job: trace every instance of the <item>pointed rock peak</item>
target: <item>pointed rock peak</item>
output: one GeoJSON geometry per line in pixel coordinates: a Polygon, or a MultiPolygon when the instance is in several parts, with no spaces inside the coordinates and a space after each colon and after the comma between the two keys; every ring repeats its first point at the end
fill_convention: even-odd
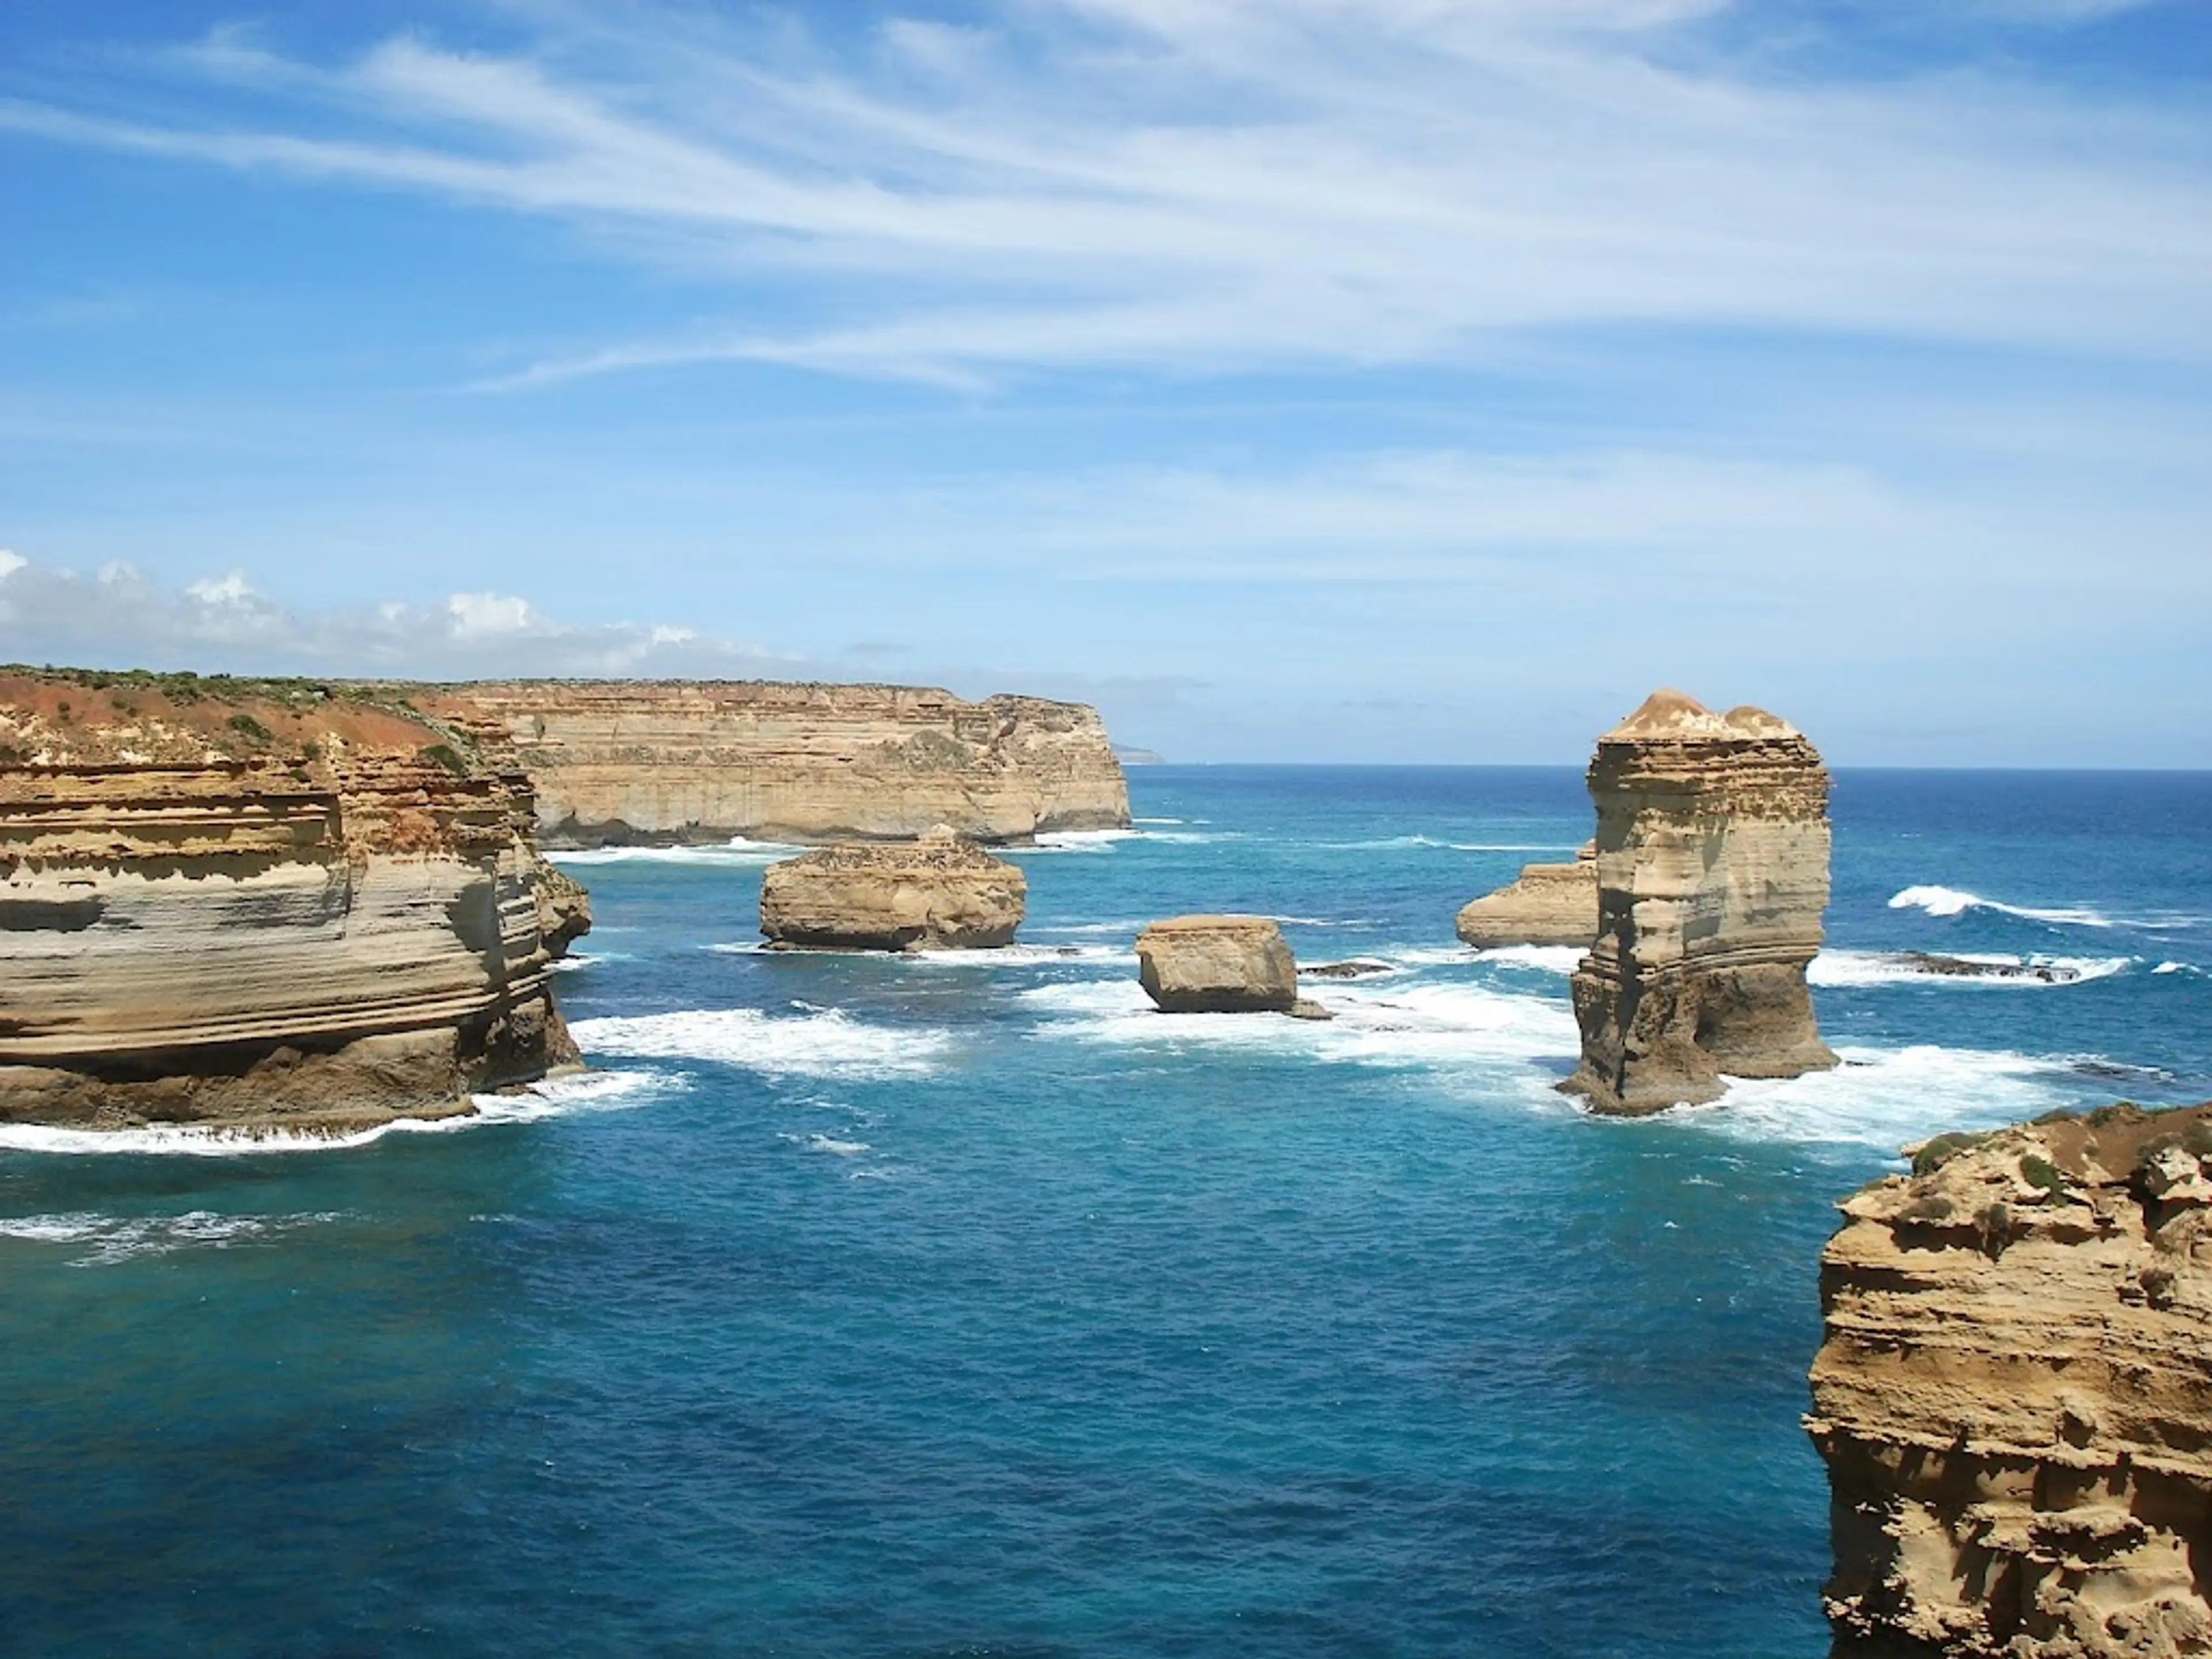
{"type": "Polygon", "coordinates": [[[1727,722],[1686,694],[1667,687],[1656,691],[1601,740],[1627,740],[1728,734],[1727,722]]]}

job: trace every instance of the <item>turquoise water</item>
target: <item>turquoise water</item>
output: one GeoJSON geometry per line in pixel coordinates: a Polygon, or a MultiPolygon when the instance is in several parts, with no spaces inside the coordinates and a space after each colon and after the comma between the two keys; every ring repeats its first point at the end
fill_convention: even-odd
{"type": "Polygon", "coordinates": [[[351,1148],[211,1156],[207,1146],[88,1154],[52,1134],[0,1142],[0,1650],[35,1654],[1818,1656],[1826,1487],[1797,1424],[1819,1323],[1814,1267],[1838,1195],[1887,1168],[1905,1138],[2116,1096],[2178,1103],[2212,1093],[2212,777],[1844,774],[1837,787],[1837,894],[1815,997],[1845,1067],[1642,1124],[1590,1121],[1551,1091],[1575,1048],[1561,951],[1473,956],[1451,941],[1456,905],[1588,834],[1588,804],[1571,770],[1144,769],[1131,774],[1141,831],[1021,854],[1032,888],[1024,945],[974,959],[773,956],[751,950],[763,848],[580,860],[600,923],[562,989],[599,1072],[458,1131],[392,1133],[351,1148]],[[1146,1013],[1127,945],[1141,919],[1200,907],[1279,914],[1304,962],[1368,957],[1397,972],[1315,987],[1335,1022],[1146,1013]],[[1963,983],[1905,973],[1878,953],[1900,948],[2046,957],[2085,975],[2069,985],[1963,983]]]}

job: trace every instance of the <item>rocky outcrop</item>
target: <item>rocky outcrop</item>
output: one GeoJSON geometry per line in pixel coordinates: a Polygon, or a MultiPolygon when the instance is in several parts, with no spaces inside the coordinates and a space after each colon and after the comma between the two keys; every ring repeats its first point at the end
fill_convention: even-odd
{"type": "Polygon", "coordinates": [[[1294,1012],[1298,1006],[1297,966],[1278,924],[1269,918],[1242,915],[1188,915],[1151,923],[1136,938],[1140,983],[1158,1008],[1166,1012],[1294,1012]]]}
{"type": "Polygon", "coordinates": [[[1835,1571],[1825,1593],[1840,1654],[1952,1659],[2175,1659],[2212,1653],[2212,1105],[2154,1114],[2125,1106],[1980,1136],[1948,1136],[1915,1150],[1915,1173],[1870,1185],[1842,1205],[1845,1221],[1821,1259],[1826,1339],[1812,1367],[1813,1410],[1806,1424],[1830,1471],[1835,1571]]]}
{"type": "Polygon", "coordinates": [[[534,784],[541,836],[549,846],[717,842],[738,836],[803,842],[914,838],[940,822],[983,842],[1016,841],[1049,830],[1127,827],[1130,818],[1125,781],[1097,713],[1085,706],[1008,695],[970,703],[942,690],[889,686],[751,683],[547,682],[426,688],[411,694],[424,709],[493,732],[514,745],[534,784]]]}
{"type": "Polygon", "coordinates": [[[1012,943],[1024,911],[1026,881],[1021,869],[989,855],[948,827],[939,826],[914,842],[840,844],[771,866],[763,874],[760,929],[774,947],[886,950],[993,947],[1012,943]]]}
{"type": "Polygon", "coordinates": [[[1635,1115],[1720,1096],[1723,1077],[1784,1078],[1836,1063],[1818,1034],[1805,969],[1820,947],[1830,878],[1829,778],[1817,750],[1790,725],[1763,711],[1745,707],[1717,715],[1677,691],[1659,691],[1599,742],[1587,779],[1596,809],[1597,939],[1571,980],[1581,1037],[1581,1066],[1561,1087],[1585,1097],[1597,1112],[1635,1115]]]}
{"type": "Polygon", "coordinates": [[[1597,932],[1598,885],[1595,842],[1585,844],[1572,863],[1526,865],[1516,882],[1469,902],[1458,913],[1455,931],[1464,943],[1480,949],[1518,945],[1590,947],[1597,932]]]}
{"type": "Polygon", "coordinates": [[[398,706],[304,683],[238,682],[173,675],[0,674],[0,1121],[115,1127],[157,1121],[347,1129],[402,1116],[467,1111],[471,1092],[533,1079],[578,1059],[549,988],[552,960],[590,923],[582,892],[538,858],[529,784],[507,755],[485,750],[398,706]]]}

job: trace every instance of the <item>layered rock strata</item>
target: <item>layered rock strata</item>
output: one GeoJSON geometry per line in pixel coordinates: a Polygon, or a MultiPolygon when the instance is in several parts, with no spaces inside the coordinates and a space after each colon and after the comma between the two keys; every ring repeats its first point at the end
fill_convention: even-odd
{"type": "Polygon", "coordinates": [[[1140,983],[1159,1010],[1168,1012],[1296,1012],[1298,1006],[1297,963],[1276,922],[1267,917],[1199,915],[1164,920],[1150,924],[1136,938],[1140,983]]]}
{"type": "Polygon", "coordinates": [[[718,842],[738,836],[803,842],[914,838],[940,822],[979,842],[1012,842],[1055,830],[1128,827],[1127,785],[1099,715],[1090,707],[1010,695],[969,702],[941,690],[891,686],[743,683],[563,683],[454,685],[415,694],[423,708],[489,729],[513,744],[534,783],[541,839],[552,846],[718,842]]]}
{"type": "Polygon", "coordinates": [[[1922,1656],[1922,1659],[2172,1659],[2212,1653],[2212,1105],[2152,1114],[2125,1106],[1981,1136],[1948,1136],[1916,1150],[1915,1173],[1870,1185],[1842,1205],[1845,1222],[1821,1258],[1826,1338],[1813,1365],[1809,1431],[1830,1471],[1835,1571],[1824,1595],[1841,1655],[1922,1656]]]}
{"type": "Polygon", "coordinates": [[[1463,943],[1480,949],[1518,945],[1590,947],[1597,930],[1598,884],[1595,842],[1585,844],[1571,864],[1528,864],[1513,883],[1468,903],[1456,915],[1455,932],[1463,943]]]}
{"type": "Polygon", "coordinates": [[[1635,1115],[1720,1096],[1723,1077],[1783,1078],[1836,1064],[1818,1032],[1805,969],[1820,946],[1830,878],[1829,778],[1816,749],[1788,723],[1754,708],[1716,714],[1679,692],[1661,690],[1599,742],[1587,779],[1596,809],[1597,939],[1571,980],[1581,1037],[1581,1066],[1561,1087],[1585,1097],[1595,1111],[1635,1115]]]}
{"type": "Polygon", "coordinates": [[[913,843],[842,843],[771,866],[764,873],[761,904],[761,931],[776,947],[886,950],[993,947],[1012,943],[1025,909],[1026,880],[1020,868],[991,856],[948,827],[939,826],[913,843]]]}
{"type": "Polygon", "coordinates": [[[551,962],[590,922],[583,892],[538,859],[529,785],[509,756],[485,752],[404,708],[306,684],[158,676],[0,674],[0,1121],[118,1127],[157,1121],[349,1128],[404,1115],[466,1112],[471,1092],[538,1078],[578,1060],[550,988],[551,962]]]}

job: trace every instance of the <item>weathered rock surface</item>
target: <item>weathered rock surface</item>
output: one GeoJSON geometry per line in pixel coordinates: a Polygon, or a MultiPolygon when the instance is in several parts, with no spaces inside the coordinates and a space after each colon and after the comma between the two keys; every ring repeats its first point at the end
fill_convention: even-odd
{"type": "Polygon", "coordinates": [[[1270,918],[1238,915],[1188,915],[1153,922],[1139,933],[1136,942],[1141,984],[1160,1011],[1170,1012],[1291,1012],[1298,1006],[1297,963],[1278,924],[1270,918]]]}
{"type": "Polygon", "coordinates": [[[23,672],[0,674],[0,1121],[112,1127],[164,1121],[348,1128],[403,1115],[467,1111],[470,1092],[532,1079],[578,1059],[550,991],[550,963],[590,922],[582,891],[538,858],[528,783],[508,756],[483,751],[401,708],[302,684],[23,672]]]}
{"type": "Polygon", "coordinates": [[[1583,846],[1572,863],[1526,865],[1516,882],[1469,902],[1457,915],[1455,930],[1462,942],[1480,949],[1517,945],[1591,946],[1597,931],[1598,883],[1595,842],[1583,846]]]}
{"type": "Polygon", "coordinates": [[[1128,827],[1127,785],[1098,714],[1086,706],[1008,695],[970,703],[942,690],[892,686],[761,683],[544,682],[423,688],[410,693],[426,710],[495,730],[514,745],[535,786],[540,835],[546,846],[717,842],[737,836],[805,842],[912,838],[942,823],[980,842],[1011,842],[1049,830],[1128,827]]]}
{"type": "Polygon", "coordinates": [[[785,947],[896,950],[991,947],[1011,943],[1024,912],[1026,880],[1020,868],[988,854],[948,827],[939,826],[915,842],[840,844],[771,866],[763,874],[761,930],[775,945],[785,947]]]}
{"type": "Polygon", "coordinates": [[[1835,1573],[1825,1593],[1840,1654],[1952,1659],[2175,1659],[2212,1653],[2212,1119],[2210,1105],[2150,1115],[2129,1106],[1977,1136],[1949,1136],[1917,1150],[1913,1177],[1892,1176],[1850,1197],[1820,1267],[1826,1338],[1812,1367],[1813,1411],[1806,1424],[1830,1471],[1835,1573]]]}
{"type": "Polygon", "coordinates": [[[1595,1111],[1635,1115],[1720,1096],[1723,1077],[1783,1078],[1836,1064],[1817,1030],[1805,969],[1819,948],[1830,879],[1829,778],[1817,750],[1790,725],[1755,708],[1716,714],[1680,693],[1661,690],[1600,741],[1587,777],[1597,813],[1598,937],[1571,980],[1582,1040],[1580,1068],[1561,1087],[1586,1097],[1595,1111]]]}

